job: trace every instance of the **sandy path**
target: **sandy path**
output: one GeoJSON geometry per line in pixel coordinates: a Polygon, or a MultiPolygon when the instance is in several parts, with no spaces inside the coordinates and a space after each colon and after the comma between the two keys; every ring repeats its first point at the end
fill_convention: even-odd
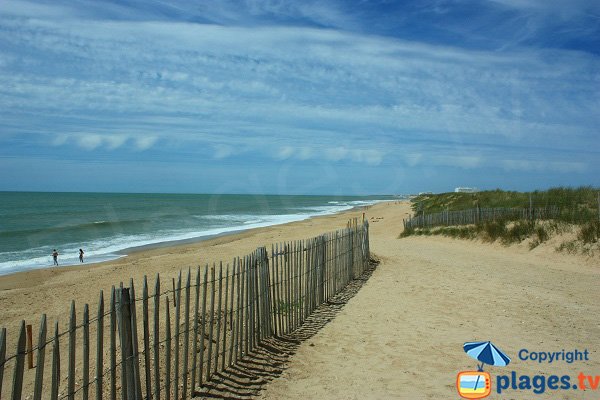
{"type": "MultiPolygon", "coordinates": [[[[333,320],[312,338],[301,345],[281,377],[268,384],[260,397],[270,399],[458,399],[454,383],[458,371],[475,369],[475,362],[462,351],[464,341],[491,340],[513,359],[508,367],[489,367],[492,376],[515,371],[519,374],[570,374],[574,383],[579,372],[600,375],[600,319],[600,267],[592,261],[554,253],[551,249],[540,248],[531,252],[525,249],[442,238],[419,238],[397,239],[406,206],[385,205],[369,216],[384,218],[372,224],[371,249],[382,261],[370,280],[333,320]],[[590,362],[542,364],[518,359],[517,354],[523,348],[533,351],[590,350],[590,362]]],[[[534,398],[592,399],[600,398],[600,394],[577,390],[547,392],[541,395],[510,390],[500,395],[493,392],[489,398],[529,399],[534,398]]]]}

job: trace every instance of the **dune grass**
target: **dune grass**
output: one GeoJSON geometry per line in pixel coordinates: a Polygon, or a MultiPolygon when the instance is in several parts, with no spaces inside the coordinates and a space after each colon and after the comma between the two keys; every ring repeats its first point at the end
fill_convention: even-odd
{"type": "Polygon", "coordinates": [[[530,199],[532,207],[556,206],[560,208],[561,212],[559,219],[568,222],[586,222],[598,218],[598,195],[600,189],[589,186],[575,188],[561,187],[553,188],[543,191],[523,192],[496,190],[473,193],[448,193],[421,195],[412,199],[412,208],[415,214],[423,213],[430,214],[445,211],[452,211],[469,209],[478,207],[483,208],[526,208],[530,206],[530,199]]]}
{"type": "Polygon", "coordinates": [[[557,187],[544,191],[525,192],[503,191],[499,189],[474,193],[449,193],[420,195],[412,199],[412,208],[416,215],[422,213],[429,214],[437,212],[463,210],[477,207],[486,208],[504,207],[525,208],[530,206],[530,202],[533,207],[556,206],[560,208],[559,218],[544,221],[514,220],[501,219],[473,225],[406,229],[399,237],[416,236],[442,235],[460,239],[480,239],[486,242],[500,241],[504,246],[529,240],[529,247],[532,249],[547,241],[552,237],[570,231],[576,231],[576,239],[564,242],[555,249],[571,253],[589,252],[591,248],[600,248],[600,226],[598,196],[600,189],[588,186],[576,188],[557,187]]]}

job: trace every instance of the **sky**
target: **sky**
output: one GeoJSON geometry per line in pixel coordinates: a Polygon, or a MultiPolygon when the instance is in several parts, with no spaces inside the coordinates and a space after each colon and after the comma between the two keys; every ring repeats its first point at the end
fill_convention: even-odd
{"type": "Polygon", "coordinates": [[[0,7],[0,190],[132,192],[315,194],[396,194],[426,191],[445,192],[460,186],[488,189],[531,190],[559,186],[600,185],[600,3],[596,0],[473,0],[344,1],[238,0],[196,1],[1,0],[0,7]]]}

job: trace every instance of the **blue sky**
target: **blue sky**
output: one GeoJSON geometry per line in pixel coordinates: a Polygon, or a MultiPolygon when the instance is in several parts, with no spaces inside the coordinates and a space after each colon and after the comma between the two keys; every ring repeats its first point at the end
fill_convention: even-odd
{"type": "Polygon", "coordinates": [[[600,2],[584,0],[290,1],[282,0],[192,1],[1,0],[0,9],[0,190],[335,194],[405,193],[423,191],[450,191],[456,186],[526,190],[561,185],[600,185],[600,2]]]}

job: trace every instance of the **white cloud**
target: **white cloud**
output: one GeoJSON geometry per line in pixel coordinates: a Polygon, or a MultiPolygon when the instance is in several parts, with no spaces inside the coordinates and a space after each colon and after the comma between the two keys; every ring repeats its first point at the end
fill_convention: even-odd
{"type": "Polygon", "coordinates": [[[149,149],[158,141],[158,137],[156,136],[144,136],[142,137],[138,137],[134,138],[134,144],[136,149],[140,151],[144,151],[149,149]]]}
{"type": "Polygon", "coordinates": [[[117,134],[113,134],[115,135],[109,135],[104,137],[103,139],[106,144],[106,145],[109,150],[113,150],[118,148],[122,146],[128,139],[128,135],[117,134]]]}
{"type": "Polygon", "coordinates": [[[313,157],[314,153],[312,149],[309,147],[304,146],[297,149],[297,157],[301,160],[307,160],[313,157]]]}
{"type": "MultiPolygon", "coordinates": [[[[36,19],[0,18],[0,26],[4,31],[0,69],[1,131],[26,136],[33,132],[51,136],[53,145],[75,144],[87,150],[131,148],[138,151],[151,150],[159,141],[172,151],[213,148],[216,159],[229,157],[242,149],[277,159],[344,161],[375,166],[394,160],[388,154],[396,154],[408,167],[426,164],[475,168],[486,165],[491,151],[509,145],[515,158],[542,143],[551,150],[567,150],[561,162],[571,162],[578,151],[597,148],[597,128],[600,124],[600,95],[596,86],[598,57],[572,51],[546,51],[530,49],[508,52],[476,51],[331,30],[268,26],[236,27],[160,21],[53,20],[48,11],[36,19]],[[414,143],[444,143],[438,147],[419,146],[414,143]]],[[[300,5],[277,10],[278,3],[259,4],[257,13],[295,13],[336,24],[338,10],[334,6],[300,5]]]]}
{"type": "Polygon", "coordinates": [[[382,152],[378,150],[368,149],[365,150],[361,149],[351,150],[351,156],[352,160],[370,165],[379,165],[382,161],[384,156],[382,152]]]}
{"type": "Polygon", "coordinates": [[[343,159],[348,155],[349,151],[344,147],[336,147],[334,148],[330,148],[325,150],[325,154],[326,158],[332,161],[339,161],[343,159]]]}
{"type": "Polygon", "coordinates": [[[214,146],[214,153],[213,155],[215,159],[223,159],[228,157],[234,154],[236,150],[231,146],[218,144],[214,146]]]}
{"type": "Polygon", "coordinates": [[[55,146],[66,146],[74,144],[83,149],[90,151],[100,149],[112,151],[124,147],[127,143],[132,143],[135,149],[141,151],[150,149],[158,140],[158,136],[137,136],[125,134],[87,133],[74,133],[70,134],[58,134],[51,140],[51,144],[55,146]]]}
{"type": "Polygon", "coordinates": [[[545,161],[505,159],[501,162],[504,169],[508,171],[527,171],[548,172],[571,173],[578,173],[585,172],[587,168],[586,164],[582,162],[545,161]]]}
{"type": "Polygon", "coordinates": [[[93,134],[81,134],[76,137],[76,140],[79,146],[87,150],[93,150],[97,148],[102,144],[104,140],[101,135],[93,134]]]}
{"type": "Polygon", "coordinates": [[[285,160],[291,158],[295,151],[293,147],[287,146],[285,146],[280,148],[278,152],[276,154],[276,158],[281,160],[285,160]]]}

